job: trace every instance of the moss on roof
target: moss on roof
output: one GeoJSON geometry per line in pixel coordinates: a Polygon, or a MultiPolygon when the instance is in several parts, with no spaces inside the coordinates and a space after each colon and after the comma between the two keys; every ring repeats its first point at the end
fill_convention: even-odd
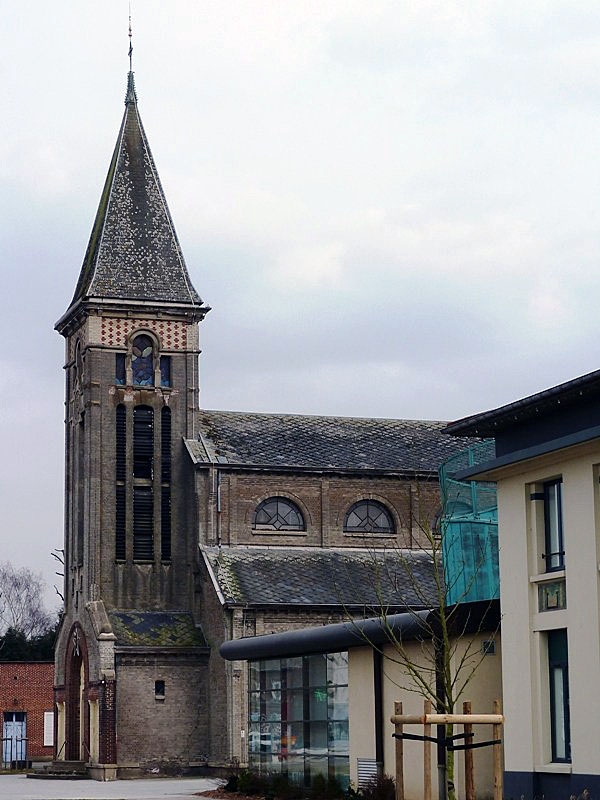
{"type": "Polygon", "coordinates": [[[195,626],[192,615],[186,612],[165,612],[111,611],[109,615],[113,630],[117,638],[117,644],[125,646],[170,647],[206,647],[207,643],[200,628],[195,626]]]}

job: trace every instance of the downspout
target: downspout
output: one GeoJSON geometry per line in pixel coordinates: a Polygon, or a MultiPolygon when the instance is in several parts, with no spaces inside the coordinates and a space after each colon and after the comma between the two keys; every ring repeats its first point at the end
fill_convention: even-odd
{"type": "Polygon", "coordinates": [[[216,534],[217,546],[221,548],[221,513],[222,509],[221,504],[221,474],[218,468],[215,470],[216,474],[216,508],[217,512],[216,525],[216,534]]]}

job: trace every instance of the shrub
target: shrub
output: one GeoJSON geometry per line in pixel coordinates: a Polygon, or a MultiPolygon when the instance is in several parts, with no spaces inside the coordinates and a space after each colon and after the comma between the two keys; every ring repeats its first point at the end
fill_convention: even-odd
{"type": "Polygon", "coordinates": [[[237,774],[232,774],[228,776],[227,781],[223,787],[224,791],[231,792],[236,792],[238,789],[238,785],[239,779],[237,774]]]}
{"type": "Polygon", "coordinates": [[[395,800],[395,781],[390,775],[380,775],[369,781],[359,792],[364,800],[395,800]]]}
{"type": "Polygon", "coordinates": [[[250,770],[242,770],[238,777],[238,791],[244,794],[252,795],[261,794],[266,794],[268,790],[268,778],[250,770]]]}
{"type": "Polygon", "coordinates": [[[340,784],[335,778],[327,778],[322,775],[316,775],[311,783],[310,796],[314,800],[335,800],[335,798],[341,798],[345,795],[340,784]]]}

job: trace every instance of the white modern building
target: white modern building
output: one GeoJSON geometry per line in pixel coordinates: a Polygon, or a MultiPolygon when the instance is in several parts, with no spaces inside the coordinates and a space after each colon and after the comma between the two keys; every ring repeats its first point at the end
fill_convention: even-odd
{"type": "Polygon", "coordinates": [[[505,722],[505,798],[570,798],[588,789],[593,797],[600,792],[600,436],[600,370],[513,403],[454,422],[447,429],[451,434],[495,437],[496,458],[463,471],[459,477],[497,482],[499,525],[500,590],[502,618],[502,673],[505,722]]]}

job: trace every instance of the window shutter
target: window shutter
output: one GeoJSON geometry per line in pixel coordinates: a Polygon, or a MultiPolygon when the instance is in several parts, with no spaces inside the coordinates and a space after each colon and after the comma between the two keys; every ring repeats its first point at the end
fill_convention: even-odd
{"type": "Polygon", "coordinates": [[[54,714],[53,710],[48,712],[44,712],[44,718],[43,741],[44,746],[54,746],[54,714]]]}

